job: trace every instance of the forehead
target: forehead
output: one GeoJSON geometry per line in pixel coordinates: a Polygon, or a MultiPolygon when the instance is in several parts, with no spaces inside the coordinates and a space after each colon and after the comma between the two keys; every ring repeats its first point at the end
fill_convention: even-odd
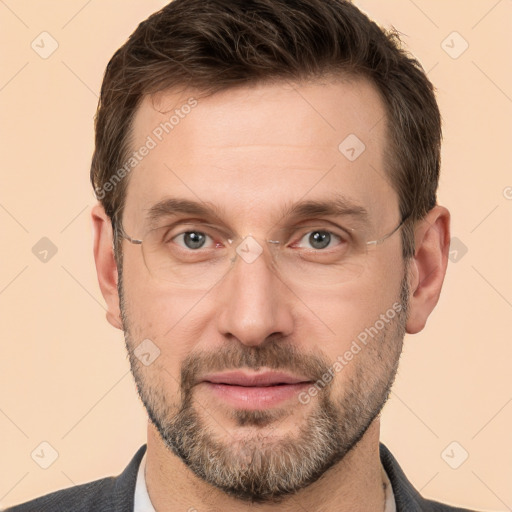
{"type": "Polygon", "coordinates": [[[317,200],[338,193],[365,207],[375,222],[397,214],[398,201],[384,170],[384,158],[386,146],[385,109],[377,90],[366,80],[355,79],[296,84],[283,82],[231,89],[204,97],[197,91],[166,91],[144,98],[134,117],[131,150],[138,153],[137,163],[129,175],[124,215],[139,219],[154,204],[168,196],[185,198],[215,204],[242,224],[265,221],[264,217],[281,204],[288,206],[299,199],[317,200]],[[151,149],[141,151],[144,146],[151,149]]]}

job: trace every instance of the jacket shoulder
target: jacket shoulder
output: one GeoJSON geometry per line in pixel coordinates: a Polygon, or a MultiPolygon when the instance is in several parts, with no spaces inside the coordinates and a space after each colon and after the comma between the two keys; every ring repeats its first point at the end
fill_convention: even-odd
{"type": "Polygon", "coordinates": [[[70,512],[74,511],[79,512],[110,510],[110,500],[115,481],[115,477],[108,477],[91,482],[56,491],[15,506],[6,509],[5,512],[70,512]]]}
{"type": "Polygon", "coordinates": [[[2,512],[133,512],[135,487],[137,474],[140,463],[148,445],[144,444],[136,453],[128,465],[120,475],[107,477],[53,492],[18,505],[7,508],[2,512]]]}
{"type": "Polygon", "coordinates": [[[404,473],[397,461],[386,446],[382,443],[379,443],[381,462],[389,478],[393,491],[395,499],[397,512],[478,512],[474,510],[459,508],[435,501],[424,498],[413,486],[404,473]]]}

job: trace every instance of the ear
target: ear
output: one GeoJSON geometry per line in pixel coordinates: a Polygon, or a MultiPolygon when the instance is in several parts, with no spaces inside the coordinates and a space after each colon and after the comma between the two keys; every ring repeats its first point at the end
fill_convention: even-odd
{"type": "Polygon", "coordinates": [[[435,206],[420,223],[415,230],[415,253],[409,264],[409,287],[410,292],[409,307],[409,314],[406,326],[406,333],[415,334],[423,329],[430,314],[438,302],[447,267],[450,241],[450,212],[442,206],[435,206]]]}
{"type": "Polygon", "coordinates": [[[118,291],[117,287],[118,281],[118,271],[114,256],[113,243],[113,233],[110,219],[106,214],[104,209],[101,203],[97,203],[92,209],[91,215],[92,219],[94,247],[94,256],[99,285],[103,296],[107,305],[107,311],[106,318],[110,324],[119,329],[123,330],[120,312],[118,291]]]}

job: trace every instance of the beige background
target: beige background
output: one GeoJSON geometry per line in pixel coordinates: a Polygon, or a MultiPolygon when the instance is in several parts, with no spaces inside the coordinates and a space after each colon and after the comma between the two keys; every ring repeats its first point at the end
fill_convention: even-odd
{"type": "MultiPolygon", "coordinates": [[[[146,418],[130,374],[121,333],[108,325],[92,258],[90,210],[95,201],[87,178],[93,146],[93,115],[106,62],[142,19],[165,4],[161,1],[93,0],[42,1],[0,0],[0,45],[3,64],[0,70],[0,103],[2,113],[0,215],[2,242],[0,297],[2,336],[0,367],[0,508],[56,490],[121,472],[146,437],[146,418]],[[44,236],[59,250],[44,264],[31,249],[44,236]],[[30,454],[51,451],[40,442],[48,442],[59,454],[49,469],[41,469],[30,454]],[[32,41],[50,50],[51,41],[40,32],[47,31],[58,43],[58,49],[45,60],[31,48],[32,41]]],[[[406,44],[421,61],[436,87],[444,121],[443,167],[438,200],[452,212],[453,253],[441,299],[423,333],[408,338],[393,396],[383,411],[382,437],[416,487],[428,497],[468,507],[498,511],[512,510],[512,445],[510,438],[512,414],[511,359],[512,268],[512,178],[510,156],[512,128],[512,78],[510,64],[512,0],[493,0],[361,0],[356,3],[380,23],[397,27],[406,44]],[[456,470],[444,461],[460,461],[464,449],[470,457],[456,470]],[[464,47],[464,40],[470,45],[458,58],[454,58],[464,47]]]]}

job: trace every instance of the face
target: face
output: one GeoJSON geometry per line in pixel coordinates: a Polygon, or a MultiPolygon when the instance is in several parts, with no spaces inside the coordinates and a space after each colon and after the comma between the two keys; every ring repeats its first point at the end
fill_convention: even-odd
{"type": "Polygon", "coordinates": [[[384,162],[386,139],[383,104],[373,86],[362,80],[289,85],[283,83],[231,90],[203,98],[194,92],[163,93],[143,101],[134,119],[132,149],[136,150],[151,140],[155,143],[130,174],[123,217],[123,229],[133,238],[143,240],[142,246],[123,241],[123,273],[119,285],[122,320],[132,370],[140,397],[164,444],[200,478],[240,500],[275,501],[312,483],[344,457],[366,432],[385,403],[397,369],[405,329],[408,291],[399,230],[379,244],[364,244],[390,233],[400,222],[397,196],[386,177],[384,162]],[[151,355],[152,363],[145,364],[135,355],[142,340],[151,355]],[[208,211],[178,209],[177,199],[196,202],[208,211]],[[345,208],[335,212],[317,208],[319,203],[326,204],[343,199],[345,208]],[[266,373],[267,381],[240,381],[240,372],[246,379],[266,373]],[[171,130],[165,123],[177,108],[179,112],[171,130]],[[182,108],[191,96],[197,98],[193,108],[182,108]],[[243,247],[255,257],[243,259],[243,247]]]}

